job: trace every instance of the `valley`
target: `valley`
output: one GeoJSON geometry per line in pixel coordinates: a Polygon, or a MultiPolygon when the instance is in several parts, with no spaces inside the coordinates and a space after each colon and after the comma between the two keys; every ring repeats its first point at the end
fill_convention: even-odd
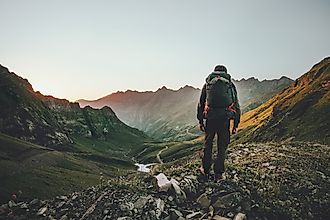
{"type": "MultiPolygon", "coordinates": [[[[0,109],[0,194],[0,219],[156,219],[325,219],[329,216],[330,198],[328,191],[330,185],[329,108],[330,58],[326,58],[294,81],[284,78],[270,82],[277,88],[267,95],[261,89],[258,100],[246,99],[242,105],[244,109],[238,134],[232,135],[226,162],[226,179],[219,183],[203,182],[198,179],[204,138],[203,133],[197,130],[195,114],[199,90],[186,86],[176,91],[162,88],[155,92],[146,92],[142,94],[133,91],[119,92],[96,101],[74,103],[35,92],[27,81],[10,72],[5,67],[1,68],[0,102],[6,107],[0,109]],[[162,191],[155,177],[163,173],[170,183],[170,189],[162,191]],[[146,134],[123,123],[120,119],[126,115],[128,120],[137,121],[145,127],[140,127],[146,134]],[[136,163],[149,165],[150,172],[139,172],[136,163]],[[108,107],[105,100],[113,102],[114,106],[108,107]],[[117,116],[116,108],[123,109],[117,116]],[[182,111],[182,106],[190,111],[182,111]]],[[[261,87],[262,83],[254,78],[235,82],[245,85],[240,87],[243,94],[249,94],[255,84],[261,87]]],[[[265,88],[270,88],[270,84],[266,84],[265,88]]]]}

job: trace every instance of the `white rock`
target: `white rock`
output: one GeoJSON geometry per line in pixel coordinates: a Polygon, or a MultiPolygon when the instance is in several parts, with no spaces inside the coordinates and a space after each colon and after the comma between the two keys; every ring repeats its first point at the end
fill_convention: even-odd
{"type": "Polygon", "coordinates": [[[165,207],[165,203],[162,199],[158,198],[156,201],[157,209],[158,209],[162,212],[163,212],[165,207]]]}
{"type": "Polygon", "coordinates": [[[238,213],[234,218],[233,220],[246,220],[247,219],[245,214],[241,213],[238,213]]]}
{"type": "Polygon", "coordinates": [[[188,214],[186,217],[186,219],[199,218],[204,214],[201,212],[193,212],[195,213],[188,214]]]}
{"type": "Polygon", "coordinates": [[[167,192],[170,188],[172,185],[171,181],[169,181],[167,177],[166,178],[165,174],[161,173],[154,177],[157,179],[157,183],[159,188],[159,191],[162,191],[167,192]]]}
{"type": "Polygon", "coordinates": [[[37,214],[38,216],[42,215],[46,212],[48,208],[47,207],[44,207],[40,208],[37,214]]]}

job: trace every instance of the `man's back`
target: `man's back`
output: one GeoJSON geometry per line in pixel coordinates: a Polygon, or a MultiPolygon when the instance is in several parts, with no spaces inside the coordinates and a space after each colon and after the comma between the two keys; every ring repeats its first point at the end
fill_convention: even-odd
{"type": "Polygon", "coordinates": [[[214,118],[227,117],[230,119],[234,119],[234,127],[237,128],[240,120],[240,108],[237,95],[237,91],[235,86],[231,80],[231,76],[228,74],[226,69],[222,69],[221,71],[217,70],[213,71],[206,79],[206,81],[202,89],[197,111],[197,117],[200,123],[203,123],[203,119],[210,119],[214,118]]]}
{"type": "Polygon", "coordinates": [[[217,142],[218,154],[214,166],[215,178],[219,179],[223,178],[225,170],[224,162],[226,154],[226,150],[230,140],[230,119],[234,119],[233,133],[236,133],[240,118],[240,110],[235,85],[231,82],[231,78],[224,66],[216,66],[214,71],[206,78],[206,82],[203,87],[197,109],[197,117],[199,121],[201,130],[206,132],[205,133],[204,155],[202,161],[201,173],[207,180],[212,164],[212,150],[213,140],[216,134],[217,136],[217,142]]]}

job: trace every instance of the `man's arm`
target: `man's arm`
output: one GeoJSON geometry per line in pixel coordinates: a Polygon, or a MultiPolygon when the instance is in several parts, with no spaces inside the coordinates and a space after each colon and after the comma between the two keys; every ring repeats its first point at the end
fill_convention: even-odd
{"type": "Polygon", "coordinates": [[[199,102],[197,108],[197,118],[200,124],[203,124],[203,120],[204,116],[203,115],[206,99],[206,85],[204,85],[202,89],[199,102]]]}
{"type": "Polygon", "coordinates": [[[236,111],[234,121],[234,128],[238,128],[238,126],[240,122],[241,112],[238,98],[237,93],[236,87],[234,85],[233,89],[234,87],[235,97],[235,103],[234,108],[236,111]]]}
{"type": "Polygon", "coordinates": [[[234,122],[234,127],[237,128],[240,122],[241,112],[240,107],[237,99],[237,102],[235,104],[235,108],[236,110],[234,122]]]}

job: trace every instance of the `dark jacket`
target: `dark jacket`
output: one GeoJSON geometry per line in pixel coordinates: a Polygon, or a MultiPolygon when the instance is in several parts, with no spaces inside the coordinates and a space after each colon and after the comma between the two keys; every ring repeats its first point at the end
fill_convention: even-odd
{"type": "Polygon", "coordinates": [[[234,114],[234,127],[238,127],[238,125],[240,121],[240,117],[241,113],[239,103],[237,96],[237,91],[235,85],[231,82],[231,78],[230,75],[224,72],[220,72],[214,71],[206,78],[206,82],[203,87],[202,90],[199,102],[197,108],[197,118],[201,124],[203,121],[203,119],[209,119],[209,120],[221,117],[226,117],[228,112],[228,108],[214,108],[207,106],[206,107],[207,93],[206,89],[207,85],[207,84],[214,83],[215,80],[222,80],[227,82],[225,83],[231,83],[234,90],[234,104],[233,108],[237,111],[234,114]],[[208,112],[206,117],[205,112],[205,111],[208,107],[207,112],[208,112]]]}

